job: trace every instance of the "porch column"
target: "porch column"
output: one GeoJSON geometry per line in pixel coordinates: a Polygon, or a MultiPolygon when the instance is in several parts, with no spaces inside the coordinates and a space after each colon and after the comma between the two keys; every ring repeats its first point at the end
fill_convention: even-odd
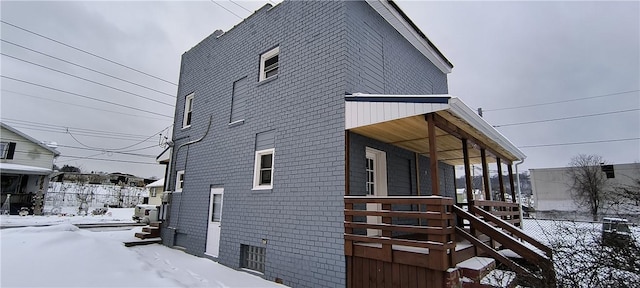
{"type": "Polygon", "coordinates": [[[467,204],[470,205],[470,204],[473,200],[473,195],[472,191],[473,189],[471,176],[470,165],[469,155],[468,148],[467,139],[463,137],[462,141],[463,155],[465,175],[467,200],[467,204]]]}
{"type": "Polygon", "coordinates": [[[515,203],[517,202],[516,199],[515,187],[513,173],[512,165],[507,165],[509,177],[511,192],[512,198],[512,202],[515,203]]]}
{"type": "Polygon", "coordinates": [[[429,148],[430,162],[432,195],[440,195],[438,163],[437,156],[435,122],[434,114],[429,112],[426,116],[428,127],[429,148]]]}
{"type": "Polygon", "coordinates": [[[483,180],[485,192],[485,200],[492,200],[491,197],[490,185],[489,176],[489,171],[486,158],[486,150],[483,148],[480,149],[481,155],[483,179],[483,180]]]}
{"type": "Polygon", "coordinates": [[[500,193],[501,201],[505,202],[505,195],[503,178],[502,169],[501,159],[498,157],[496,157],[497,162],[497,166],[499,178],[499,189],[500,193]]]}

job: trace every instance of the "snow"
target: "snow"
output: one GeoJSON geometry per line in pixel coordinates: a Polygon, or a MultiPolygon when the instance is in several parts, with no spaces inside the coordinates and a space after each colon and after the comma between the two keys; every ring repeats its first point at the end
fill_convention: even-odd
{"type": "Polygon", "coordinates": [[[473,257],[457,264],[456,267],[472,270],[476,270],[478,271],[492,265],[494,265],[495,261],[495,260],[491,258],[481,257],[473,257]]]}
{"type": "Polygon", "coordinates": [[[0,282],[0,287],[286,287],[253,275],[223,266],[209,259],[201,258],[157,244],[127,248],[121,242],[134,239],[133,234],[141,230],[141,226],[128,230],[94,232],[78,228],[70,223],[63,223],[57,225],[42,227],[13,228],[0,230],[2,276],[0,282]]]}
{"type": "Polygon", "coordinates": [[[134,208],[109,208],[107,213],[104,215],[91,215],[91,210],[89,210],[89,215],[83,216],[73,216],[77,212],[77,208],[69,207],[63,207],[62,211],[60,215],[35,216],[35,215],[22,216],[14,215],[0,215],[0,227],[4,228],[8,227],[27,226],[36,226],[60,224],[89,224],[124,223],[135,223],[132,219],[134,212],[134,208]]]}

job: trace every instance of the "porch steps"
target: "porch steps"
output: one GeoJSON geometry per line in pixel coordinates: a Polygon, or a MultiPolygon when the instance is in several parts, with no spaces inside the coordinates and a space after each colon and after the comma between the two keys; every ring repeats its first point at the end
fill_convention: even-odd
{"type": "Polygon", "coordinates": [[[496,262],[493,258],[481,257],[473,257],[457,264],[456,267],[462,271],[462,288],[489,288],[498,287],[513,288],[516,284],[516,274],[513,272],[496,269],[496,262]]]}
{"type": "Polygon", "coordinates": [[[135,233],[134,237],[142,239],[156,238],[160,237],[161,233],[161,231],[160,222],[151,222],[149,225],[142,228],[142,232],[135,233]]]}

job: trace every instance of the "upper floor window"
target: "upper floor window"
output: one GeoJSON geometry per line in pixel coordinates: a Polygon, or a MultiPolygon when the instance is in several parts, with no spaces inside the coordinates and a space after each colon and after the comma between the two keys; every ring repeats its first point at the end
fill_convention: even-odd
{"type": "Polygon", "coordinates": [[[277,75],[279,66],[279,47],[275,48],[262,54],[260,58],[260,73],[259,82],[277,75]]]}
{"type": "Polygon", "coordinates": [[[177,171],[176,182],[175,192],[182,192],[184,185],[184,175],[185,171],[183,170],[179,171],[177,171]]]}
{"type": "Polygon", "coordinates": [[[16,143],[14,142],[0,142],[0,159],[13,159],[15,148],[16,143]]]}
{"type": "Polygon", "coordinates": [[[272,189],[273,181],[274,149],[268,149],[264,150],[256,151],[254,173],[254,179],[253,188],[254,190],[265,189],[272,189]]]}
{"type": "Polygon", "coordinates": [[[187,96],[186,96],[185,100],[183,124],[183,128],[185,128],[190,127],[192,119],[192,114],[193,104],[194,94],[192,93],[187,96]]]}

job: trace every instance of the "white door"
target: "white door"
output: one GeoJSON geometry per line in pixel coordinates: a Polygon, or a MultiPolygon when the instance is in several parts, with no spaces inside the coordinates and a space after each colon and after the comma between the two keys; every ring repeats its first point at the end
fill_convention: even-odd
{"type": "MultiPolygon", "coordinates": [[[[387,176],[386,157],[386,153],[382,151],[367,147],[366,148],[366,190],[367,196],[383,197],[387,196],[387,176]]],[[[378,216],[367,216],[367,223],[372,224],[378,224],[382,223],[382,217],[378,216]]],[[[374,211],[381,210],[381,204],[372,203],[368,203],[366,208],[370,211],[374,211]]],[[[367,229],[367,236],[381,236],[382,231],[377,229],[367,229]]]]}
{"type": "Polygon", "coordinates": [[[208,226],[206,247],[205,254],[215,257],[218,257],[219,253],[219,245],[220,241],[222,209],[223,199],[223,188],[211,188],[210,203],[208,222],[208,226]]]}

